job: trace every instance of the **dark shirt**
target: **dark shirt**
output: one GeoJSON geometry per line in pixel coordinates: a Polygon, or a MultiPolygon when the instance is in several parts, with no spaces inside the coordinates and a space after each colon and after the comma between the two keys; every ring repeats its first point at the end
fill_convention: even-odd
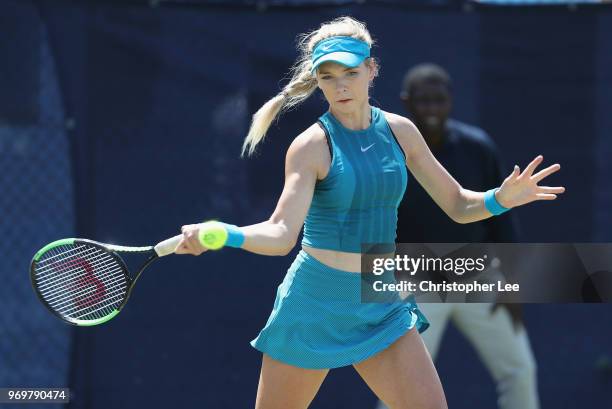
{"type": "MultiPolygon", "coordinates": [[[[466,243],[489,242],[518,242],[518,237],[516,223],[512,211],[477,222],[465,224],[456,223],[446,215],[420,185],[414,177],[409,177],[408,185],[398,211],[397,243],[466,243]]],[[[482,129],[453,120],[448,120],[445,140],[440,148],[432,152],[437,159],[462,187],[476,191],[484,191],[500,186],[507,174],[503,173],[497,148],[491,139],[482,129]]]]}

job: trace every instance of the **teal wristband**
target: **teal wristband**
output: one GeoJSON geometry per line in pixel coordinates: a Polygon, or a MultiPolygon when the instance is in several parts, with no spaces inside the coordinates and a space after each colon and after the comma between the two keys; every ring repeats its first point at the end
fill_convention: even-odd
{"type": "Polygon", "coordinates": [[[225,245],[231,247],[240,248],[243,244],[245,240],[244,234],[236,225],[232,225],[224,223],[223,224],[228,234],[228,236],[225,245]]]}
{"type": "Polygon", "coordinates": [[[511,209],[501,206],[495,197],[495,193],[500,189],[498,188],[494,188],[485,192],[484,201],[485,206],[488,211],[494,215],[499,215],[511,209]]]}

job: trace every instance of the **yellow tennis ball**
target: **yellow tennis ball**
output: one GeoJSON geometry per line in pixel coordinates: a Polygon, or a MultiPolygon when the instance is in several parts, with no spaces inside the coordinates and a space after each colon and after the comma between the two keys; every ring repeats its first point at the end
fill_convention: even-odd
{"type": "Polygon", "coordinates": [[[217,250],[223,247],[227,241],[228,235],[226,228],[224,227],[222,223],[214,221],[210,221],[202,224],[200,228],[198,237],[201,244],[205,247],[212,250],[217,250]]]}

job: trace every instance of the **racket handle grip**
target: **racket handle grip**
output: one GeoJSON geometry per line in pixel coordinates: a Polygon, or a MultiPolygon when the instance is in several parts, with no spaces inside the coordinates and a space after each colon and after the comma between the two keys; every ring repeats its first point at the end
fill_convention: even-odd
{"type": "Polygon", "coordinates": [[[174,252],[181,240],[184,235],[180,234],[173,237],[165,240],[161,242],[154,246],[154,249],[158,256],[161,257],[174,253],[174,252]]]}

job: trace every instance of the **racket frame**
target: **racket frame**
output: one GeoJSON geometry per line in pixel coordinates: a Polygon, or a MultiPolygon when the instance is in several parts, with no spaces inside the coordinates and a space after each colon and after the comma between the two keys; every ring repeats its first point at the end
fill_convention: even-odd
{"type": "Polygon", "coordinates": [[[93,326],[102,324],[114,318],[123,308],[126,304],[130,296],[136,282],[144,270],[154,261],[159,257],[152,246],[142,247],[128,247],[102,243],[91,240],[79,238],[67,238],[54,241],[46,245],[37,252],[32,259],[30,267],[30,281],[35,293],[39,299],[51,313],[63,321],[76,326],[93,326]],[[120,305],[112,312],[104,316],[94,320],[81,320],[65,316],[59,313],[45,300],[36,283],[36,266],[42,255],[53,249],[63,245],[76,245],[80,243],[95,247],[105,252],[122,267],[126,280],[127,285],[126,294],[120,305]],[[123,259],[119,256],[118,252],[137,253],[145,253],[152,252],[151,256],[145,260],[133,278],[130,275],[130,271],[123,259]]]}

